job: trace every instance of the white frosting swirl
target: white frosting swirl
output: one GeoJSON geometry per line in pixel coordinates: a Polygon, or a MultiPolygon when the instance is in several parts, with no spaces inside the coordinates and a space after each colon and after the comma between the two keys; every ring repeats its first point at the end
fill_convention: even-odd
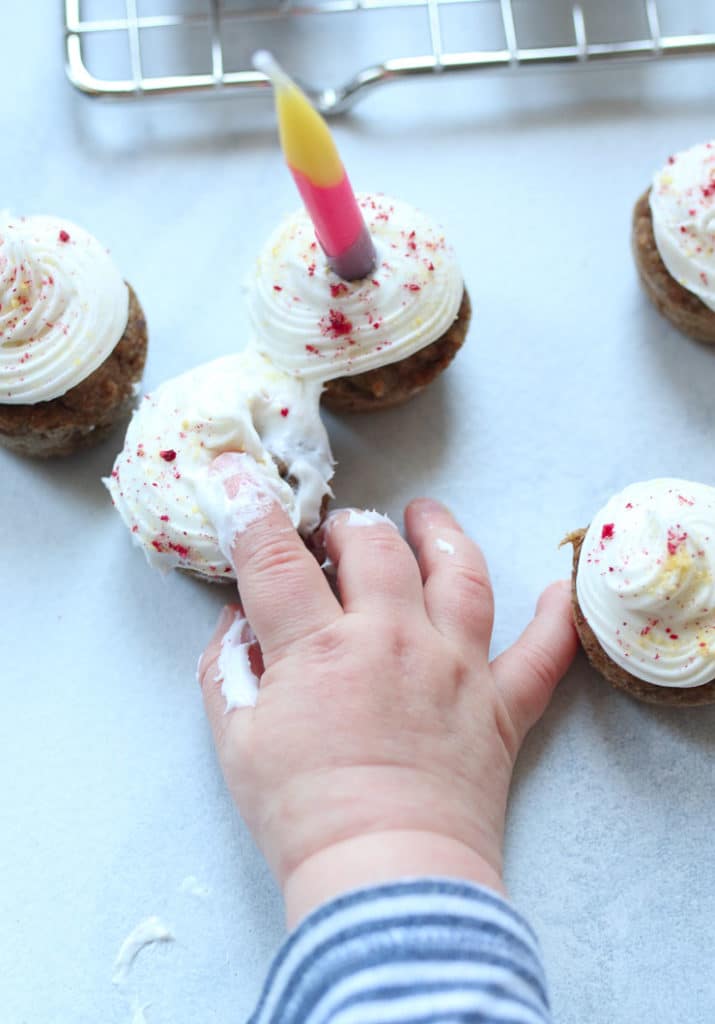
{"type": "Polygon", "coordinates": [[[670,157],[667,165],[655,175],[650,195],[650,203],[655,241],[660,255],[670,275],[711,309],[715,311],[715,141],[698,145],[670,157]]]}
{"type": "Polygon", "coordinates": [[[221,551],[215,525],[207,517],[217,483],[208,476],[211,462],[223,452],[242,452],[253,458],[257,477],[265,483],[266,491],[280,499],[297,529],[308,534],[318,525],[323,497],[328,494],[333,465],[328,439],[319,415],[320,385],[297,380],[273,368],[269,361],[254,351],[247,350],[203,365],[166,382],[144,399],[130,422],[122,452],[117,456],[111,476],[104,481],[119,513],[151,564],[166,570],[178,566],[215,578],[234,578],[233,570],[221,551]],[[293,487],[282,477],[276,462],[293,482],[293,487]]]}
{"type": "Polygon", "coordinates": [[[631,485],[615,497],[595,516],[584,539],[578,567],[576,586],[579,604],[600,645],[614,662],[641,680],[657,685],[685,688],[698,686],[715,679],[715,488],[678,479],[657,479],[631,485]]]}
{"type": "Polygon", "coordinates": [[[14,219],[3,213],[0,217],[0,404],[33,404],[59,397],[88,377],[109,356],[124,332],[128,316],[128,289],[121,275],[105,249],[95,238],[73,223],[53,217],[37,216],[14,219]]]}
{"type": "Polygon", "coordinates": [[[438,339],[456,319],[463,295],[463,282],[456,257],[441,231],[424,213],[401,201],[384,196],[361,195],[357,198],[377,250],[377,264],[371,277],[347,283],[333,273],[317,241],[308,213],[302,208],[279,226],[260,254],[249,290],[248,305],[257,347],[283,369],[298,376],[324,380],[360,373],[403,359],[438,339]]]}

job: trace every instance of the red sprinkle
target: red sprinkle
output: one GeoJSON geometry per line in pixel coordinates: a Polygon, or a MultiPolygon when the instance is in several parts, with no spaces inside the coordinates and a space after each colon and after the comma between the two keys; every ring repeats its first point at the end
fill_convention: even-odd
{"type": "Polygon", "coordinates": [[[160,520],[164,522],[168,522],[169,520],[169,516],[165,514],[160,516],[160,520]]]}
{"type": "Polygon", "coordinates": [[[351,333],[353,329],[353,324],[345,315],[342,311],[338,310],[330,309],[327,317],[322,318],[320,323],[322,333],[330,336],[334,338],[345,336],[351,333]]]}
{"type": "Polygon", "coordinates": [[[66,243],[70,241],[70,235],[66,230],[62,229],[59,232],[59,242],[66,243]]]}
{"type": "Polygon", "coordinates": [[[348,293],[349,290],[346,284],[341,282],[337,284],[330,284],[331,297],[335,298],[339,297],[348,293]]]}
{"type": "Polygon", "coordinates": [[[281,416],[285,418],[289,415],[289,410],[286,406],[280,410],[280,412],[281,416]]]}
{"type": "Polygon", "coordinates": [[[177,455],[176,451],[172,449],[162,450],[158,453],[162,459],[167,462],[171,462],[175,460],[177,455]]]}
{"type": "Polygon", "coordinates": [[[283,290],[281,286],[276,284],[273,285],[273,290],[277,292],[281,292],[283,290]]]}
{"type": "Polygon", "coordinates": [[[614,523],[603,524],[601,535],[601,540],[612,539],[614,535],[614,523]]]}
{"type": "Polygon", "coordinates": [[[688,536],[687,532],[684,531],[679,534],[675,531],[679,528],[679,524],[674,528],[670,528],[668,531],[668,535],[667,548],[669,555],[675,555],[679,546],[687,540],[688,536]]]}
{"type": "Polygon", "coordinates": [[[403,286],[408,290],[412,292],[418,292],[421,290],[421,286],[415,283],[410,283],[403,286]]]}
{"type": "Polygon", "coordinates": [[[184,559],[188,558],[190,551],[188,546],[168,540],[165,534],[162,534],[151,542],[152,546],[157,552],[162,553],[169,551],[175,552],[179,557],[184,559]]]}

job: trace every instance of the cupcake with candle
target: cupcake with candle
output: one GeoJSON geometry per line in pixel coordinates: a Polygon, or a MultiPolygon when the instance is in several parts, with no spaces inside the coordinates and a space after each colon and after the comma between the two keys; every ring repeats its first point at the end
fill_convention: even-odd
{"type": "Polygon", "coordinates": [[[715,488],[678,479],[657,479],[631,485],[611,499],[594,517],[588,528],[575,531],[565,539],[573,545],[572,597],[577,631],[590,662],[611,684],[642,701],[683,707],[715,703],[715,488]]]}
{"type": "Polygon", "coordinates": [[[645,290],[659,311],[686,335],[703,342],[715,343],[715,142],[707,142],[670,157],[665,167],[656,174],[651,187],[639,198],[634,209],[632,242],[636,264],[645,290]]]}
{"type": "MultiPolygon", "coordinates": [[[[299,380],[281,372],[255,350],[247,350],[200,366],[166,382],[142,400],[129,425],[125,443],[105,484],[121,517],[151,565],[164,570],[178,568],[213,582],[236,579],[211,520],[221,486],[211,469],[215,459],[227,451],[245,455],[246,470],[260,490],[280,500],[299,532],[307,539],[323,520],[329,498],[333,464],[328,438],[319,415],[320,383],[299,380]]],[[[249,507],[244,510],[250,522],[249,507]]]]}
{"type": "Polygon", "coordinates": [[[470,305],[456,257],[438,225],[428,216],[403,201],[380,195],[354,195],[326,123],[269,55],[258,54],[255,65],[269,76],[275,89],[282,148],[305,206],[279,226],[261,251],[249,286],[248,303],[255,346],[285,371],[301,378],[326,382],[323,402],[338,411],[361,411],[398,405],[421,391],[452,359],[464,341],[470,317],[470,305]]]}
{"type": "Polygon", "coordinates": [[[136,398],[146,356],[147,338],[145,319],[136,296],[124,280],[104,247],[85,230],[63,219],[41,216],[14,218],[2,214],[0,221],[0,444],[20,454],[41,457],[66,455],[101,441],[117,422],[128,415],[136,398]]]}

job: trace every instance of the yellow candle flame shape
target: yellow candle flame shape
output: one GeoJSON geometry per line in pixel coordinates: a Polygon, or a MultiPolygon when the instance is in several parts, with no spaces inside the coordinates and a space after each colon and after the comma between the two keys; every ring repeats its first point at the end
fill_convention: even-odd
{"type": "Polygon", "coordinates": [[[321,187],[330,187],[338,184],[345,174],[343,165],[331,134],[325,121],[312,105],[306,96],[281,67],[272,55],[266,51],[259,51],[253,55],[253,66],[268,77],[274,88],[281,146],[290,169],[301,173],[315,185],[321,187]]]}

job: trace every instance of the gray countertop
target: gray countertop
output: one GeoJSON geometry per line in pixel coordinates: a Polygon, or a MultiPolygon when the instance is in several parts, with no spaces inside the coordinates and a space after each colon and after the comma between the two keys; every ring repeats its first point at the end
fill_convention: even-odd
{"type": "MultiPolygon", "coordinates": [[[[557,544],[621,487],[635,480],[668,474],[714,483],[715,352],[682,338],[655,313],[638,287],[628,245],[631,205],[668,154],[712,135],[713,61],[432,80],[375,92],[334,129],[355,186],[397,194],[441,218],[458,251],[476,309],[470,338],[454,366],[423,396],[401,411],[328,422],[338,462],[335,503],[375,507],[398,519],[408,498],[423,492],[445,499],[485,548],[498,600],[494,651],[510,643],[526,623],[542,586],[569,572],[569,554],[557,544]]],[[[249,1012],[282,933],[281,904],[272,882],[226,794],[215,761],[193,670],[227,593],[191,580],[152,572],[130,541],[100,482],[122,442],[121,431],[93,452],[44,465],[0,452],[2,648],[0,907],[0,1018],[8,1024],[122,1024],[144,1003],[147,1024],[241,1021],[249,1012]],[[177,940],[138,956],[125,991],[112,987],[112,963],[122,939],[152,913],[168,924],[177,940]],[[209,893],[191,893],[186,877],[194,876],[209,893]]],[[[610,690],[579,657],[522,753],[509,812],[506,873],[512,898],[533,922],[543,943],[556,1017],[562,1024],[712,1021],[715,996],[712,965],[715,709],[659,711],[610,690]]],[[[144,387],[244,344],[247,325],[240,286],[264,237],[298,201],[278,150],[270,101],[158,102],[99,106],[74,94],[63,78],[60,25],[36,2],[5,6],[0,72],[4,100],[2,203],[17,213],[50,212],[81,222],[108,245],[146,307],[151,339],[144,387]]]]}

